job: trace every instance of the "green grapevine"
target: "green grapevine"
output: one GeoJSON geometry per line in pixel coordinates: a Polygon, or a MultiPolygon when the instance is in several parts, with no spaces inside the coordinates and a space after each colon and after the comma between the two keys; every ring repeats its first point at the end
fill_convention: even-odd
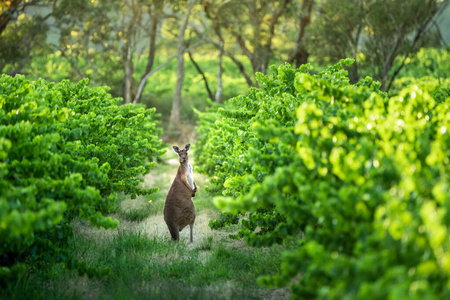
{"type": "Polygon", "coordinates": [[[343,61],[316,75],[309,74],[310,68],[304,65],[296,71],[285,65],[272,70],[272,75],[257,77],[261,88],[249,91],[248,95],[233,99],[215,112],[200,114],[199,145],[206,154],[202,154],[203,161],[197,160],[199,170],[211,175],[212,190],[221,191],[223,196],[214,198],[218,207],[230,213],[241,214],[238,237],[243,237],[250,245],[263,246],[294,239],[298,242],[296,249],[285,255],[280,276],[260,279],[260,283],[269,286],[283,286],[297,278],[292,288],[294,298],[303,299],[319,298],[334,299],[352,298],[367,299],[444,298],[450,296],[450,242],[448,238],[450,227],[449,165],[450,149],[450,112],[447,97],[448,86],[409,86],[394,97],[389,97],[378,90],[380,84],[367,77],[354,85],[350,84],[342,65],[350,61],[343,61]],[[437,96],[436,89],[444,91],[437,96]]]}
{"type": "Polygon", "coordinates": [[[23,262],[34,263],[37,267],[57,262],[65,262],[69,268],[79,270],[80,274],[104,274],[106,270],[91,270],[83,263],[70,258],[63,246],[71,232],[70,221],[76,217],[88,219],[92,225],[107,228],[116,228],[119,222],[101,214],[112,208],[116,198],[116,192],[122,191],[132,195],[154,193],[158,188],[145,189],[139,186],[142,181],[139,175],[148,173],[156,164],[152,161],[166,151],[157,136],[161,133],[152,117],[155,111],[141,106],[119,105],[120,99],[112,98],[107,92],[107,88],[88,88],[86,79],[74,85],[67,81],[51,83],[40,80],[31,83],[22,76],[11,77],[3,75],[0,81],[0,258],[1,262],[0,278],[12,278],[24,268],[23,262]]]}

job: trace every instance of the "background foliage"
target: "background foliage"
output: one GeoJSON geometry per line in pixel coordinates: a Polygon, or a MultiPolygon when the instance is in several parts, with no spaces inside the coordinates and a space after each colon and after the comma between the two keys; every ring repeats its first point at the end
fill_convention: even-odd
{"type": "Polygon", "coordinates": [[[351,82],[355,83],[366,74],[381,82],[383,92],[392,89],[407,61],[422,47],[448,48],[449,36],[447,20],[450,12],[448,0],[410,0],[406,6],[402,1],[373,0],[369,1],[285,0],[264,1],[254,0],[244,2],[217,0],[192,0],[192,10],[188,10],[188,2],[164,0],[150,1],[104,1],[42,0],[36,1],[16,0],[1,2],[0,11],[0,71],[7,74],[26,74],[35,79],[61,80],[66,78],[75,81],[88,77],[92,86],[110,85],[113,97],[122,96],[125,102],[145,103],[149,107],[156,107],[167,120],[170,110],[179,110],[182,122],[194,123],[195,119],[191,106],[203,111],[209,100],[219,102],[241,94],[246,87],[257,86],[255,72],[267,73],[269,64],[288,62],[297,65],[308,62],[318,62],[324,66],[348,56],[356,60],[349,68],[351,82]],[[185,73],[182,106],[174,108],[172,102],[178,77],[183,78],[185,73]],[[190,67],[183,71],[177,70],[176,64],[183,56],[176,57],[179,50],[184,53],[185,64],[190,67]],[[180,26],[188,16],[185,32],[179,36],[180,26]]]}

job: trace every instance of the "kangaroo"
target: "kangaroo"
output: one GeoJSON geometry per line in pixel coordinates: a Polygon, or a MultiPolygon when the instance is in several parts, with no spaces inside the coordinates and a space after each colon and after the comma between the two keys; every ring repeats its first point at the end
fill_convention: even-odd
{"type": "Polygon", "coordinates": [[[188,152],[190,149],[190,144],[187,144],[183,150],[180,150],[177,146],[173,146],[174,151],[178,154],[180,165],[177,173],[167,195],[164,208],[164,218],[169,230],[173,241],[179,241],[179,232],[188,225],[190,226],[190,242],[193,243],[193,227],[195,219],[195,208],[192,199],[195,195],[197,189],[193,177],[192,167],[189,163],[188,158],[188,152]]]}

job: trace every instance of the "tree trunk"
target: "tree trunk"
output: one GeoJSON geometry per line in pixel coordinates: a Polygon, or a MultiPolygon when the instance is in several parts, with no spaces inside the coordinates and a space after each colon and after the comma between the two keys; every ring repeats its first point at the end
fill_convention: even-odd
{"type": "Polygon", "coordinates": [[[206,77],[204,72],[203,72],[198,64],[194,59],[191,52],[189,51],[187,51],[187,52],[192,63],[196,69],[198,73],[202,76],[202,78],[205,84],[205,89],[207,90],[208,96],[211,100],[212,101],[214,101],[214,97],[209,86],[208,81],[206,77]]]}
{"type": "Polygon", "coordinates": [[[139,86],[138,91],[134,100],[133,99],[133,104],[139,103],[141,102],[142,92],[145,87],[147,79],[150,77],[149,75],[152,69],[156,52],[156,41],[158,21],[158,17],[156,11],[154,14],[150,14],[151,18],[151,24],[149,30],[149,34],[150,42],[149,46],[148,57],[146,67],[140,79],[138,86],[139,86]]]}
{"type": "Polygon", "coordinates": [[[353,64],[346,68],[348,72],[348,77],[350,81],[351,84],[354,84],[358,82],[359,81],[359,77],[357,65],[357,61],[355,58],[355,62],[353,64]]]}
{"type": "Polygon", "coordinates": [[[195,3],[195,0],[189,0],[188,5],[187,11],[181,23],[179,32],[177,45],[178,49],[177,54],[177,81],[174,94],[173,101],[169,124],[169,132],[174,132],[179,130],[181,126],[180,121],[181,95],[184,77],[184,55],[186,48],[186,43],[184,39],[184,35],[186,30],[190,14],[195,3]]]}
{"type": "Polygon", "coordinates": [[[352,44],[353,52],[352,56],[355,60],[353,64],[348,68],[350,83],[353,84],[357,83],[359,81],[358,64],[357,58],[358,56],[360,36],[362,28],[362,24],[360,24],[357,29],[355,37],[351,37],[350,39],[352,44]]]}
{"type": "Polygon", "coordinates": [[[291,64],[295,63],[296,68],[300,67],[300,65],[307,63],[309,54],[306,50],[305,46],[303,42],[303,39],[305,35],[305,31],[306,27],[310,25],[312,7],[313,5],[313,0],[304,0],[302,6],[302,15],[300,18],[300,30],[299,30],[296,44],[289,56],[288,61],[291,64]]]}
{"type": "Polygon", "coordinates": [[[253,71],[255,74],[259,72],[259,73],[266,74],[268,65],[269,57],[268,53],[263,49],[260,50],[262,51],[255,51],[251,58],[251,63],[253,71]]]}
{"type": "Polygon", "coordinates": [[[235,63],[241,73],[244,77],[249,87],[253,87],[254,85],[254,84],[251,78],[246,71],[244,65],[235,57],[231,54],[229,53],[225,54],[235,63]]]}
{"type": "Polygon", "coordinates": [[[235,38],[243,53],[245,55],[249,58],[253,69],[253,73],[259,72],[265,74],[266,74],[270,59],[274,55],[271,47],[275,34],[275,28],[278,23],[280,18],[286,9],[291,0],[282,0],[278,5],[277,9],[273,12],[269,19],[269,28],[268,32],[264,32],[262,29],[265,22],[264,17],[260,14],[268,4],[263,2],[259,8],[256,4],[256,2],[250,1],[245,1],[247,7],[249,11],[249,16],[253,31],[253,35],[252,39],[254,40],[253,51],[246,45],[246,39],[238,32],[230,28],[227,28],[235,38]]]}
{"type": "Polygon", "coordinates": [[[169,129],[176,129],[179,127],[180,119],[181,94],[184,76],[184,56],[183,58],[185,47],[178,47],[177,58],[177,79],[171,112],[170,118],[170,122],[169,129]]]}
{"type": "Polygon", "coordinates": [[[133,80],[134,68],[133,66],[134,44],[136,36],[136,30],[135,25],[136,19],[132,19],[127,25],[124,33],[126,38],[124,42],[123,48],[122,61],[124,74],[123,75],[123,92],[122,90],[123,98],[123,102],[126,104],[132,102],[133,98],[134,78],[133,80]]]}
{"type": "Polygon", "coordinates": [[[172,60],[178,56],[175,55],[171,57],[167,60],[167,61],[157,67],[145,75],[145,77],[141,79],[140,83],[139,84],[135,99],[134,99],[133,103],[134,105],[138,103],[138,99],[140,99],[142,95],[145,84],[150,77],[155,73],[170,63],[171,61],[172,60]]]}
{"type": "Polygon", "coordinates": [[[222,66],[222,61],[224,50],[224,45],[222,41],[220,44],[220,50],[218,60],[218,71],[217,75],[218,87],[215,96],[215,102],[218,103],[222,103],[223,101],[223,88],[222,75],[223,71],[222,66]]]}
{"type": "Polygon", "coordinates": [[[133,79],[133,63],[132,59],[133,53],[131,45],[131,43],[127,43],[124,45],[123,62],[123,67],[124,71],[123,78],[123,101],[126,105],[126,103],[131,103],[132,99],[133,79]]]}

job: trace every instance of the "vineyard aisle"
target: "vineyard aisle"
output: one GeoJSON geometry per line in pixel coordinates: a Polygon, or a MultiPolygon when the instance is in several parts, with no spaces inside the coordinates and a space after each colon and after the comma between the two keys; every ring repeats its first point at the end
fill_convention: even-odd
{"type": "MultiPolygon", "coordinates": [[[[159,237],[170,242],[170,235],[167,227],[164,221],[163,210],[166,196],[176,174],[179,166],[177,156],[169,147],[166,154],[162,156],[162,162],[157,164],[155,168],[150,173],[145,176],[143,186],[147,188],[157,187],[160,189],[157,193],[147,196],[139,196],[135,199],[132,199],[128,196],[119,195],[119,201],[117,211],[110,216],[121,221],[117,230],[111,230],[99,229],[87,226],[86,222],[80,221],[75,221],[75,231],[88,237],[95,237],[96,239],[107,238],[117,234],[120,230],[128,231],[139,232],[149,238],[159,237]]],[[[180,235],[180,241],[188,243],[189,248],[194,248],[200,244],[206,239],[211,238],[216,239],[228,235],[228,233],[213,231],[208,225],[209,219],[218,217],[220,213],[212,204],[208,194],[204,191],[204,187],[208,180],[206,176],[199,174],[194,171],[194,178],[199,190],[193,200],[196,207],[196,218],[194,228],[194,242],[189,245],[189,228],[183,230],[180,235]]],[[[189,158],[190,163],[195,167],[195,163],[191,154],[189,158]]]]}
{"type": "Polygon", "coordinates": [[[100,261],[111,268],[110,282],[100,282],[83,277],[71,277],[69,287],[60,281],[60,288],[66,290],[63,294],[76,295],[85,298],[104,298],[111,295],[114,299],[127,298],[130,293],[132,298],[137,298],[150,296],[154,299],[176,299],[180,298],[207,299],[289,299],[290,293],[288,288],[268,290],[256,284],[257,276],[274,274],[278,272],[281,262],[281,249],[276,247],[268,248],[249,248],[243,240],[236,241],[228,237],[230,233],[236,233],[237,227],[220,230],[213,230],[208,226],[209,220],[217,218],[221,213],[212,205],[211,196],[203,189],[208,183],[208,177],[195,172],[194,150],[190,151],[189,160],[194,168],[194,177],[198,190],[193,200],[196,208],[193,243],[189,243],[189,226],[180,233],[180,243],[173,243],[163,217],[164,204],[166,196],[179,167],[178,157],[170,147],[152,172],[145,176],[143,185],[148,188],[159,187],[159,192],[148,196],[139,196],[135,199],[120,194],[116,210],[111,216],[120,221],[119,227],[113,230],[97,229],[78,219],[73,222],[74,236],[73,246],[76,252],[82,253],[84,259],[96,263],[100,261]],[[176,289],[184,292],[182,296],[176,289]],[[88,251],[92,256],[86,255],[88,251]]]}
{"type": "MultiPolygon", "coordinates": [[[[162,158],[165,164],[160,164],[149,174],[145,176],[144,187],[159,187],[160,191],[156,195],[152,197],[151,203],[144,197],[134,200],[130,199],[124,200],[121,204],[122,211],[131,211],[135,209],[146,209],[155,212],[151,215],[139,223],[134,222],[134,230],[141,230],[146,236],[151,237],[159,236],[170,241],[170,235],[167,226],[164,221],[163,210],[165,198],[178,170],[179,163],[177,154],[172,151],[172,149],[168,149],[166,154],[162,158]]],[[[209,195],[204,191],[204,187],[207,182],[207,177],[194,172],[194,179],[200,190],[193,199],[196,209],[196,218],[194,228],[194,242],[188,246],[193,249],[209,237],[218,238],[218,232],[212,230],[208,225],[209,219],[218,217],[219,213],[210,202],[209,195]]],[[[185,227],[180,234],[180,239],[188,244],[189,238],[189,227],[185,227]]],[[[195,166],[192,153],[188,158],[192,165],[195,166]]]]}

